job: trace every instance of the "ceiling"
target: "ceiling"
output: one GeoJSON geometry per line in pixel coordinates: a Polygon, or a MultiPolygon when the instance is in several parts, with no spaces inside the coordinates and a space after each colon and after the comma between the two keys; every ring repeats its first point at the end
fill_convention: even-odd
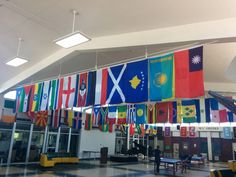
{"type": "MultiPolygon", "coordinates": [[[[204,43],[215,40],[213,33],[223,38],[219,39],[217,44],[206,45],[204,52],[205,81],[210,82],[232,82],[226,73],[229,66],[236,54],[236,39],[235,41],[236,34],[225,35],[220,33],[208,32],[206,27],[204,37],[193,40],[187,31],[191,26],[206,22],[213,25],[219,21],[227,23],[224,19],[232,19],[236,18],[236,10],[235,12],[236,1],[232,0],[200,0],[196,1],[192,0],[181,0],[177,1],[169,0],[137,0],[121,1],[113,0],[43,0],[39,1],[33,0],[0,0],[0,22],[1,26],[0,31],[0,87],[1,91],[5,91],[13,86],[13,84],[5,84],[13,80],[14,84],[21,83],[25,83],[50,77],[54,77],[60,73],[64,74],[94,67],[96,57],[99,65],[109,64],[124,59],[142,56],[145,52],[146,46],[149,53],[163,51],[182,46],[198,43],[204,43]],[[79,14],[76,24],[76,29],[85,33],[92,39],[89,50],[68,49],[67,51],[55,45],[52,41],[71,32],[72,24],[72,9],[78,10],[79,14]],[[160,34],[164,38],[170,37],[170,40],[158,43],[150,44],[148,39],[143,39],[143,45],[139,44],[137,38],[131,37],[134,45],[126,46],[125,44],[130,41],[120,41],[119,46],[114,43],[107,43],[105,49],[96,49],[100,47],[93,47],[93,41],[105,40],[107,36],[114,36],[118,37],[123,35],[130,36],[130,33],[161,29],[160,34]],[[28,59],[30,61],[21,67],[15,68],[5,65],[6,62],[16,56],[18,37],[24,38],[19,55],[28,59]],[[50,60],[50,56],[56,55],[57,51],[67,53],[56,59],[45,64],[45,68],[41,67],[37,69],[38,64],[43,61],[50,60]],[[182,26],[181,35],[175,35],[167,30],[171,29],[178,31],[174,27],[182,26]],[[63,63],[60,71],[59,63],[63,63]],[[177,37],[183,39],[183,41],[178,40],[177,37]],[[31,71],[25,72],[31,67],[31,71]],[[111,45],[112,49],[108,49],[111,45]]],[[[193,28],[196,34],[201,33],[200,28],[193,28]]],[[[224,27],[223,25],[218,25],[220,29],[224,27]]],[[[226,27],[225,34],[229,31],[226,27]]],[[[99,46],[100,42],[95,44],[99,46]]]]}

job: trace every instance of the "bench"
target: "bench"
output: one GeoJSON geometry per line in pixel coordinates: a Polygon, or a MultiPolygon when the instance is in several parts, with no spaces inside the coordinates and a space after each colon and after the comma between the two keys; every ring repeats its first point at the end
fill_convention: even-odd
{"type": "Polygon", "coordinates": [[[52,167],[56,164],[61,163],[77,163],[79,162],[79,158],[74,156],[70,153],[63,153],[57,152],[59,153],[42,153],[40,156],[40,166],[45,167],[52,167]]]}
{"type": "Polygon", "coordinates": [[[234,172],[230,169],[220,169],[218,170],[214,169],[210,171],[210,177],[234,177],[234,172]]]}

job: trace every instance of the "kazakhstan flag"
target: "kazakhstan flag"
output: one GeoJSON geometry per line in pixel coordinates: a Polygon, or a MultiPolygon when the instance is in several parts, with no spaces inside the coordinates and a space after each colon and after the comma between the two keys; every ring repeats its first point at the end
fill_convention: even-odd
{"type": "Polygon", "coordinates": [[[151,58],[149,60],[150,74],[149,72],[150,80],[150,100],[153,101],[160,101],[164,99],[169,99],[174,97],[174,80],[173,76],[174,72],[173,71],[174,65],[173,54],[169,54],[163,56],[151,58]]]}

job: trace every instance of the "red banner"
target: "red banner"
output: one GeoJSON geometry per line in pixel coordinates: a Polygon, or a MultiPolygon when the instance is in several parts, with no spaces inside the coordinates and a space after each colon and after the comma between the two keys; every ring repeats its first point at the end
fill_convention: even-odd
{"type": "Polygon", "coordinates": [[[181,127],[180,132],[180,136],[182,137],[186,137],[187,135],[187,127],[181,127]]]}

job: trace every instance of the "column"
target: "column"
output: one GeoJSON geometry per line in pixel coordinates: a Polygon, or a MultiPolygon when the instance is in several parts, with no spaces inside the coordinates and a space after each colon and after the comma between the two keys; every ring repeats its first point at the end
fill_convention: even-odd
{"type": "Polygon", "coordinates": [[[207,139],[208,153],[208,159],[209,161],[213,160],[212,151],[212,145],[211,136],[211,132],[207,132],[207,139]]]}
{"type": "Polygon", "coordinates": [[[0,94],[0,121],[2,118],[4,106],[4,95],[2,94],[0,94]]]}
{"type": "Polygon", "coordinates": [[[55,152],[58,152],[59,148],[59,144],[60,138],[61,127],[59,127],[58,130],[56,142],[56,147],[55,152]]]}

